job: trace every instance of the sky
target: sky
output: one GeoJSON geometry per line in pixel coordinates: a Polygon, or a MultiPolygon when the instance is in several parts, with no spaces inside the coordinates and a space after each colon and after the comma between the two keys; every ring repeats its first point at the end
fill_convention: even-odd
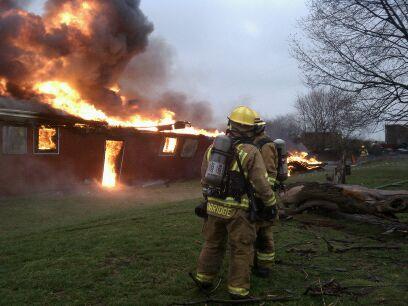
{"type": "MultiPolygon", "coordinates": [[[[184,0],[141,0],[141,9],[154,25],[155,29],[152,36],[162,39],[169,45],[174,56],[170,84],[172,89],[184,92],[197,99],[208,101],[212,104],[216,119],[222,120],[234,106],[243,104],[253,107],[265,118],[271,118],[275,116],[293,112],[293,106],[297,96],[307,91],[301,80],[300,71],[295,60],[289,54],[289,39],[296,31],[297,20],[308,13],[303,0],[202,0],[198,1],[184,0]]],[[[32,0],[30,10],[40,14],[45,0],[32,0]]]]}

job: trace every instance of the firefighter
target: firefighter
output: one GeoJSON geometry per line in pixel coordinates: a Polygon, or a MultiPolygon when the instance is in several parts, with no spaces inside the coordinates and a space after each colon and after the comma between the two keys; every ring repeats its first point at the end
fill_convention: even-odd
{"type": "Polygon", "coordinates": [[[360,154],[361,157],[367,157],[369,155],[367,150],[365,146],[366,145],[362,145],[361,147],[360,154]]]}
{"type": "Polygon", "coordinates": [[[262,214],[273,219],[277,214],[274,194],[267,179],[267,172],[260,152],[253,144],[248,143],[253,141],[256,113],[247,107],[240,106],[233,110],[229,117],[227,136],[218,136],[205,154],[202,165],[202,181],[204,193],[207,201],[207,217],[204,222],[203,233],[205,241],[198,260],[197,272],[195,276],[195,281],[200,283],[202,288],[210,288],[220,268],[228,241],[230,250],[228,281],[228,290],[232,299],[249,299],[250,277],[254,251],[254,244],[256,237],[256,228],[255,223],[250,221],[249,212],[252,207],[251,194],[246,187],[246,183],[250,184],[256,195],[263,203],[262,214]]]}
{"type": "MultiPolygon", "coordinates": [[[[254,271],[255,275],[266,278],[270,276],[270,270],[274,264],[275,258],[275,252],[272,226],[273,222],[270,221],[259,221],[257,224],[257,236],[255,244],[254,271]]],[[[257,116],[255,128],[255,138],[253,143],[260,150],[268,175],[268,181],[272,189],[275,190],[278,162],[278,153],[273,141],[266,135],[265,130],[266,123],[257,116]]],[[[274,203],[276,203],[276,198],[274,198],[274,203]]]]}

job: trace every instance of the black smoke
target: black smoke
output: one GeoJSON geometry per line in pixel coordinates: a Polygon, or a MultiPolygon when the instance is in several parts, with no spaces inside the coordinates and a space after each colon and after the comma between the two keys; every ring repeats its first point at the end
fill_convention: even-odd
{"type": "Polygon", "coordinates": [[[95,7],[89,27],[89,33],[85,33],[76,27],[64,24],[55,25],[53,21],[67,4],[80,11],[82,1],[74,0],[48,0],[45,5],[45,12],[43,17],[28,12],[18,8],[20,4],[16,1],[1,2],[2,12],[0,18],[0,36],[2,40],[0,47],[0,77],[4,77],[8,82],[7,86],[13,96],[22,97],[33,81],[57,80],[67,81],[79,89],[83,97],[90,100],[99,107],[106,111],[117,113],[121,112],[121,106],[119,98],[107,89],[117,80],[130,60],[137,54],[144,51],[148,43],[148,36],[153,30],[153,26],[139,8],[139,1],[133,0],[91,0],[87,1],[95,7]]]}
{"type": "Polygon", "coordinates": [[[138,110],[149,115],[153,115],[157,110],[164,109],[170,110],[176,114],[176,118],[180,120],[187,120],[204,128],[211,128],[213,124],[213,112],[209,102],[194,98],[193,95],[171,89],[169,83],[172,77],[176,76],[174,59],[175,51],[168,45],[164,39],[156,37],[150,40],[145,52],[139,54],[133,58],[126,68],[120,79],[121,88],[125,95],[134,98],[128,102],[131,109],[138,110]]]}
{"type": "Polygon", "coordinates": [[[177,113],[177,119],[188,120],[199,124],[211,122],[212,114],[208,103],[191,99],[187,94],[175,92],[168,88],[168,81],[172,76],[173,52],[163,40],[155,39],[148,41],[154,27],[140,9],[140,0],[86,0],[92,9],[85,28],[79,27],[74,24],[65,24],[58,22],[60,14],[68,8],[77,16],[81,16],[84,1],[76,0],[48,0],[45,4],[43,17],[26,11],[22,8],[27,1],[0,0],[0,78],[6,78],[8,95],[21,99],[29,99],[36,95],[33,91],[33,83],[56,80],[68,82],[80,92],[81,96],[109,115],[128,117],[135,113],[147,113],[152,116],[158,116],[162,107],[177,113]],[[110,88],[119,82],[123,85],[125,95],[130,101],[126,103],[110,88]]]}

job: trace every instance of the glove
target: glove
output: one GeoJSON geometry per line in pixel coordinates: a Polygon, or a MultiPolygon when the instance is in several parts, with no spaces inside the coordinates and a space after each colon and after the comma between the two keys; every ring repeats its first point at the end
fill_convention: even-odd
{"type": "Polygon", "coordinates": [[[207,213],[207,203],[208,202],[204,201],[203,202],[199,204],[199,205],[195,207],[195,212],[196,216],[197,216],[201,218],[207,218],[208,214],[207,213]]]}
{"type": "Polygon", "coordinates": [[[262,210],[262,218],[266,221],[271,221],[275,220],[278,214],[277,206],[275,205],[271,205],[273,206],[265,206],[262,210]]]}

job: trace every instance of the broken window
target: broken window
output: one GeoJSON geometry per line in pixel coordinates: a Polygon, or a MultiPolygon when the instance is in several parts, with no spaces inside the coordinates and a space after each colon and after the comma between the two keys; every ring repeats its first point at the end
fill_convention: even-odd
{"type": "Polygon", "coordinates": [[[4,154],[27,154],[27,127],[3,126],[3,132],[2,136],[3,142],[3,146],[2,144],[4,154]]]}
{"type": "Polygon", "coordinates": [[[34,130],[34,153],[46,153],[59,154],[59,132],[58,128],[44,126],[40,126],[34,130]]]}
{"type": "Polygon", "coordinates": [[[184,158],[192,158],[195,154],[197,150],[198,144],[198,140],[196,139],[187,139],[189,138],[185,139],[182,150],[180,156],[184,158]]]}
{"type": "Polygon", "coordinates": [[[177,138],[171,137],[165,137],[164,142],[161,153],[164,155],[174,155],[175,151],[176,151],[177,143],[178,142],[177,138]]]}

